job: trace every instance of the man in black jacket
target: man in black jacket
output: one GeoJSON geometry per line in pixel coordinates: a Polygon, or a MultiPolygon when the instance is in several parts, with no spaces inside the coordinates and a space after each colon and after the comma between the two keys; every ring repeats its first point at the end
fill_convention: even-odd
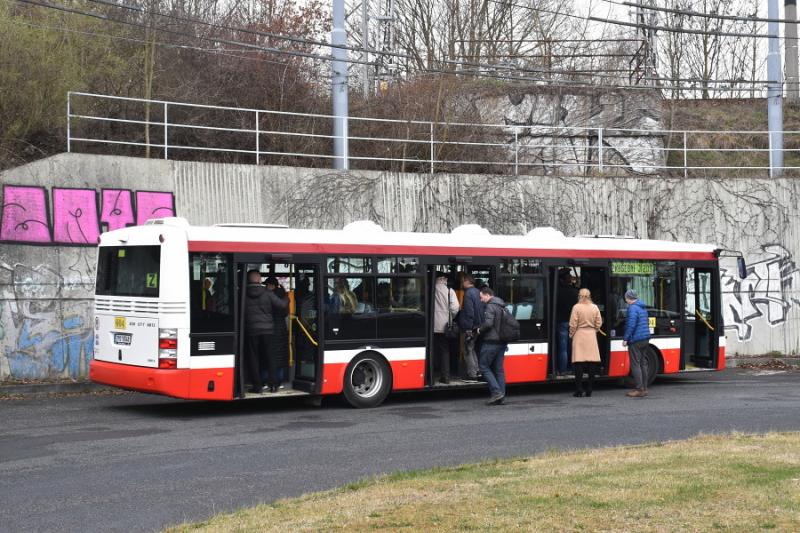
{"type": "Polygon", "coordinates": [[[253,393],[262,393],[262,388],[259,361],[263,353],[269,369],[268,384],[271,392],[277,392],[279,384],[277,377],[277,361],[272,349],[272,337],[275,331],[273,316],[273,308],[284,311],[288,308],[288,300],[282,300],[261,284],[261,273],[256,269],[248,271],[248,284],[246,290],[245,315],[245,330],[247,346],[247,368],[253,393]]]}
{"type": "Polygon", "coordinates": [[[493,290],[487,286],[480,289],[480,299],[485,305],[485,311],[484,318],[479,330],[483,343],[480,350],[479,367],[489,387],[490,395],[487,405],[499,405],[504,403],[505,393],[504,357],[508,345],[500,338],[500,322],[505,311],[505,301],[495,296],[493,290]]]}

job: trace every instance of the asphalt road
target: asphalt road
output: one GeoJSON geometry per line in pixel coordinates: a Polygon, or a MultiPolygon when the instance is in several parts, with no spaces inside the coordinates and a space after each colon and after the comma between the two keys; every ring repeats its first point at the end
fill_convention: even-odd
{"type": "Polygon", "coordinates": [[[378,409],[355,410],[331,401],[319,408],[288,400],[223,404],[179,401],[153,396],[133,394],[0,401],[0,531],[151,531],[186,520],[199,520],[214,513],[335,486],[378,473],[534,453],[553,448],[579,448],[683,438],[702,433],[737,431],[800,430],[800,372],[763,375],[754,371],[730,370],[720,373],[697,373],[658,381],[647,399],[624,398],[624,390],[609,384],[600,386],[593,398],[573,398],[568,384],[509,389],[508,405],[486,408],[484,391],[453,391],[396,395],[378,409]]]}

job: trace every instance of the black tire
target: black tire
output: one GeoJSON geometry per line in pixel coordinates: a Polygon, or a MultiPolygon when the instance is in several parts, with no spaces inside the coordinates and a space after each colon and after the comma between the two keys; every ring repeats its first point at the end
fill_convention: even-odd
{"type": "Polygon", "coordinates": [[[374,352],[365,352],[355,357],[347,367],[344,378],[343,394],[348,403],[354,408],[366,408],[378,406],[385,400],[392,388],[392,376],[390,367],[382,356],[374,352]]]}
{"type": "Polygon", "coordinates": [[[657,376],[661,371],[661,356],[657,349],[651,344],[645,352],[647,358],[648,366],[647,386],[649,387],[654,383],[657,376]]]}

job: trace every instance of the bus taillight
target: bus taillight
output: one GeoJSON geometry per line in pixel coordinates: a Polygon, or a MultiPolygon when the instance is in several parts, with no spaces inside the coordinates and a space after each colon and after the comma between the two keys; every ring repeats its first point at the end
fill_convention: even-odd
{"type": "Polygon", "coordinates": [[[159,329],[159,368],[164,369],[172,369],[177,368],[177,329],[159,329]]]}

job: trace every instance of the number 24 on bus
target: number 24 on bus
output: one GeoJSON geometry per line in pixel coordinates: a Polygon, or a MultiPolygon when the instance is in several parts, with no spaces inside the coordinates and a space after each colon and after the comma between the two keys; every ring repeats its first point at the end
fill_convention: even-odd
{"type": "MultiPolygon", "coordinates": [[[[99,248],[95,303],[95,346],[89,374],[93,381],[125,389],[189,399],[226,400],[272,397],[341,395],[355,407],[378,406],[391,392],[451,387],[485,387],[484,383],[452,378],[446,385],[437,379],[441,371],[433,349],[434,272],[444,272],[461,301],[463,276],[470,273],[478,285],[489,284],[520,323],[520,339],[508,345],[504,364],[507,384],[571,379],[558,365],[559,302],[567,295],[559,279],[590,289],[604,319],[599,338],[603,376],[622,379],[629,374],[629,358],[622,339],[626,314],[625,290],[635,289],[649,310],[651,383],[658,375],[725,368],[725,342],[720,295],[719,261],[727,254],[712,245],[602,236],[568,237],[551,228],[538,228],[525,235],[493,235],[474,226],[458,227],[451,234],[387,232],[369,222],[355,222],[340,230],[304,230],[270,225],[236,224],[196,227],[179,218],[164,218],[102,234],[99,248]],[[273,331],[261,353],[251,353],[247,327],[248,271],[277,284],[288,300],[287,312],[272,312],[273,331]],[[268,379],[283,383],[276,392],[253,393],[268,379]]],[[[450,341],[451,376],[463,371],[463,339],[450,341]]]]}

